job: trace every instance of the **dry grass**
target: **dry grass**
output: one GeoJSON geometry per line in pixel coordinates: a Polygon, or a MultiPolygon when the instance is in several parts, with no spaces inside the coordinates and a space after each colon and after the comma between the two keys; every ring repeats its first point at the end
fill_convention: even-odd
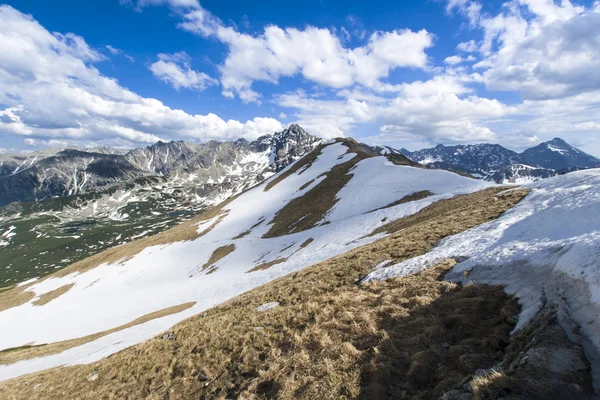
{"type": "Polygon", "coordinates": [[[0,351],[0,365],[5,365],[14,363],[18,361],[60,353],[71,348],[79,346],[110,334],[166,316],[181,312],[195,305],[195,302],[189,302],[147,314],[128,323],[115,328],[80,338],[49,344],[30,346],[24,346],[19,348],[0,351]]]}
{"type": "Polygon", "coordinates": [[[424,166],[420,164],[409,159],[403,155],[401,154],[390,154],[386,155],[386,157],[389,161],[396,165],[403,166],[410,166],[420,168],[424,168],[424,166]]]}
{"type": "Polygon", "coordinates": [[[312,238],[310,238],[306,240],[306,241],[301,244],[299,248],[302,249],[306,247],[315,240],[312,238]]]}
{"type": "Polygon", "coordinates": [[[232,239],[234,239],[234,240],[243,238],[244,237],[251,233],[251,231],[260,225],[264,222],[264,217],[263,217],[259,219],[259,221],[252,226],[247,230],[241,233],[232,239]]]}
{"type": "Polygon", "coordinates": [[[446,213],[447,204],[421,211],[427,218],[415,217],[398,232],[334,258],[273,281],[181,323],[173,328],[174,340],[155,339],[125,350],[93,364],[56,369],[0,383],[0,397],[8,399],[104,398],[137,399],[239,398],[243,399],[276,398],[331,399],[352,398],[434,398],[476,368],[487,368],[506,345],[512,325],[507,317],[518,312],[518,305],[500,287],[474,286],[461,287],[438,279],[454,263],[450,260],[415,276],[360,286],[354,284],[382,260],[401,261],[427,252],[442,238],[487,221],[516,204],[525,193],[521,191],[509,196],[497,196],[497,192],[489,190],[459,198],[470,210],[456,209],[456,213],[446,213]],[[259,314],[253,308],[272,301],[280,301],[280,307],[259,314]]]}
{"type": "Polygon", "coordinates": [[[512,391],[514,392],[518,391],[517,384],[514,379],[506,375],[504,372],[493,370],[482,375],[475,376],[471,382],[470,386],[476,400],[483,399],[496,399],[497,396],[508,391],[512,391]]]}
{"type": "MultiPolygon", "coordinates": [[[[507,191],[505,187],[494,187],[471,194],[456,196],[449,199],[439,201],[423,209],[417,213],[402,219],[392,221],[374,230],[371,235],[382,233],[390,233],[397,232],[425,221],[432,220],[444,220],[452,226],[457,221],[461,221],[467,216],[478,221],[483,217],[489,220],[495,219],[505,211],[508,204],[515,204],[529,192],[528,189],[516,189],[507,191]],[[478,203],[483,200],[490,202],[485,210],[472,206],[474,201],[478,203]]],[[[452,234],[459,233],[456,228],[452,234]]]]}
{"type": "Polygon", "coordinates": [[[33,304],[37,306],[41,306],[46,304],[62,295],[70,290],[74,286],[74,283],[66,285],[41,295],[38,300],[34,301],[33,304]]]}
{"type": "Polygon", "coordinates": [[[433,195],[433,193],[427,190],[422,191],[418,191],[403,197],[402,199],[398,200],[387,205],[367,212],[367,213],[371,213],[376,211],[393,207],[402,204],[423,199],[433,195]]]}
{"type": "Polygon", "coordinates": [[[204,270],[210,267],[234,251],[235,251],[235,245],[233,244],[229,244],[231,245],[222,246],[216,249],[212,254],[208,261],[203,265],[202,270],[204,270]]]}
{"type": "Polygon", "coordinates": [[[349,161],[335,166],[325,174],[326,178],[302,196],[294,199],[289,202],[277,212],[270,224],[272,225],[269,231],[262,238],[269,238],[278,237],[307,230],[312,228],[325,217],[326,213],[338,202],[337,193],[349,182],[352,177],[350,170],[359,162],[374,155],[362,148],[363,146],[350,139],[338,140],[348,148],[347,153],[356,153],[355,157],[349,161]]]}
{"type": "Polygon", "coordinates": [[[4,311],[11,308],[19,306],[26,303],[30,301],[35,297],[35,293],[30,291],[24,291],[29,286],[14,287],[4,292],[0,293],[0,312],[4,311]]]}
{"type": "Polygon", "coordinates": [[[283,258],[281,259],[277,259],[269,262],[263,263],[255,267],[248,271],[246,272],[249,273],[268,269],[273,266],[284,262],[287,261],[287,258],[283,258]]]}

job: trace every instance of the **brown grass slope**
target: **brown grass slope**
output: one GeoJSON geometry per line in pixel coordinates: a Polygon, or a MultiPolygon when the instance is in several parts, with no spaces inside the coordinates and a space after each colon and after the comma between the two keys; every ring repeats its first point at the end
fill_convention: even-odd
{"type": "Polygon", "coordinates": [[[489,367],[506,346],[512,323],[506,318],[518,311],[517,304],[498,287],[461,287],[437,279],[454,263],[450,261],[415,276],[362,286],[355,283],[382,260],[401,261],[427,252],[441,239],[497,217],[520,201],[527,191],[517,190],[501,193],[500,187],[433,204],[403,223],[397,222],[387,228],[392,234],[375,242],[269,283],[175,326],[168,340],[157,338],[90,365],[60,368],[0,383],[0,397],[8,399],[47,399],[66,398],[99,399],[280,398],[329,399],[352,398],[433,398],[456,383],[456,379],[479,368],[489,367]],[[257,305],[279,301],[281,306],[266,312],[255,312],[257,305]]]}

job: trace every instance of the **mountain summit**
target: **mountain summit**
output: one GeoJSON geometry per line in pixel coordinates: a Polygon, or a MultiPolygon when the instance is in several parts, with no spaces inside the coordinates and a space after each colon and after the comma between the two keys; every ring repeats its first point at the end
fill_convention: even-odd
{"type": "Polygon", "coordinates": [[[523,162],[528,165],[559,170],[566,169],[591,168],[600,166],[600,160],[572,146],[562,139],[558,138],[554,138],[553,140],[539,144],[539,145],[524,151],[521,155],[523,162]]]}

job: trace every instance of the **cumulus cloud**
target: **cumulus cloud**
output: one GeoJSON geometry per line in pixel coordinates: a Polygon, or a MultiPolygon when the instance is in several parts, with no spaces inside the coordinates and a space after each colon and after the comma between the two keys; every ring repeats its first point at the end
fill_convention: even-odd
{"type": "Polygon", "coordinates": [[[465,52],[470,53],[474,52],[478,50],[478,46],[476,41],[475,40],[471,40],[467,42],[462,42],[457,45],[457,50],[465,52]]]}
{"type": "Polygon", "coordinates": [[[238,32],[234,28],[225,26],[219,19],[203,8],[199,8],[182,14],[183,22],[179,24],[180,28],[205,37],[214,37],[228,46],[228,54],[220,68],[223,94],[228,97],[239,96],[244,102],[258,102],[261,96],[251,88],[254,81],[277,83],[280,77],[299,75],[310,81],[332,88],[343,88],[359,84],[369,88],[381,87],[381,80],[389,76],[390,71],[402,67],[419,68],[423,69],[428,67],[429,61],[425,50],[433,45],[433,36],[425,30],[415,32],[407,29],[373,33],[365,45],[353,48],[345,48],[339,37],[329,29],[309,26],[302,30],[294,28],[282,28],[272,25],[265,27],[261,35],[251,35],[238,32]]]}
{"type": "Polygon", "coordinates": [[[199,91],[203,91],[208,86],[218,84],[218,81],[212,78],[205,73],[192,70],[190,66],[191,58],[184,52],[172,54],[158,54],[159,61],[152,64],[149,67],[154,76],[175,88],[177,91],[181,88],[191,89],[199,91]]]}
{"type": "Polygon", "coordinates": [[[600,107],[600,12],[597,2],[587,8],[567,0],[560,1],[546,0],[513,0],[506,2],[496,16],[481,12],[481,2],[470,0],[450,0],[447,4],[447,10],[464,15],[475,29],[482,32],[481,42],[472,41],[459,44],[456,49],[467,52],[478,51],[484,58],[474,66],[481,72],[481,79],[487,90],[514,92],[519,93],[523,101],[515,107],[521,117],[504,125],[503,140],[513,140],[519,136],[540,138],[544,140],[561,134],[574,143],[588,144],[588,150],[600,154],[600,143],[597,138],[600,107]]]}
{"type": "MultiPolygon", "coordinates": [[[[253,138],[282,129],[282,124],[273,118],[255,118],[246,122],[232,120],[226,121],[214,114],[194,115],[168,107],[158,100],[141,96],[119,85],[117,81],[101,74],[93,64],[104,59],[103,55],[86,44],[84,38],[71,34],[50,33],[29,15],[23,14],[9,6],[0,6],[0,41],[4,48],[0,55],[0,103],[4,108],[0,107],[0,132],[23,136],[31,139],[58,140],[99,141],[121,140],[132,144],[149,143],[162,139],[231,139],[240,137],[253,138]]],[[[198,85],[198,76],[189,74],[182,80],[193,86],[198,85]]]]}

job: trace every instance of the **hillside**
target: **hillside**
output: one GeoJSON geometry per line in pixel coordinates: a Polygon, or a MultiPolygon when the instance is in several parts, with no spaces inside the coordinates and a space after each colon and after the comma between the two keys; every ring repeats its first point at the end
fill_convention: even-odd
{"type": "Polygon", "coordinates": [[[5,349],[31,344],[49,343],[88,337],[88,342],[59,355],[1,368],[0,376],[8,377],[66,363],[89,362],[149,338],[179,321],[274,279],[379,239],[383,234],[369,236],[374,230],[390,221],[412,214],[439,200],[485,188],[488,184],[444,171],[434,171],[401,165],[401,158],[395,157],[392,161],[349,139],[322,145],[275,177],[201,216],[170,231],[117,247],[77,263],[43,280],[22,285],[0,294],[0,323],[5,324],[17,317],[24,323],[0,334],[0,346],[5,349]],[[193,305],[185,311],[107,335],[94,342],[91,335],[124,326],[141,317],[184,304],[193,305]]]}
{"type": "MultiPolygon", "coordinates": [[[[400,261],[430,250],[439,239],[496,217],[519,201],[527,192],[515,191],[499,194],[503,189],[493,188],[436,202],[405,218],[393,219],[379,228],[388,235],[330,260],[288,275],[251,291],[231,301],[183,322],[157,338],[89,365],[61,368],[0,384],[0,392],[8,398],[103,397],[132,398],[229,398],[233,397],[250,398],[347,398],[357,396],[365,398],[384,398],[406,392],[426,398],[452,388],[463,377],[497,357],[497,350],[505,348],[514,320],[506,319],[518,312],[518,305],[498,287],[462,288],[437,280],[439,274],[454,264],[449,262],[432,269],[431,273],[382,285],[357,286],[355,282],[384,260],[400,261]],[[428,352],[429,347],[444,349],[447,345],[453,357],[445,357],[445,368],[432,376],[421,376],[421,370],[409,371],[412,360],[439,356],[428,352]],[[492,336],[498,339],[492,353],[481,350],[490,345],[486,338],[492,336]],[[411,377],[404,383],[394,378],[400,374],[411,377]],[[395,386],[384,385],[394,379],[395,386]]],[[[34,358],[48,350],[41,348],[14,350],[34,358]]],[[[5,375],[10,365],[1,370],[5,375]]]]}
{"type": "Polygon", "coordinates": [[[588,189],[600,183],[599,171],[586,171],[549,179],[518,189],[494,185],[441,170],[418,168],[395,152],[381,156],[373,149],[348,139],[326,142],[272,178],[173,229],[108,250],[39,281],[24,283],[0,294],[0,323],[11,328],[0,332],[0,394],[7,398],[374,398],[494,398],[512,395],[517,399],[544,398],[593,399],[593,374],[598,374],[594,334],[596,276],[586,263],[594,258],[599,228],[593,219],[583,217],[600,203],[588,189]],[[580,267],[565,270],[570,260],[580,267]],[[538,297],[552,289],[557,295],[538,297]],[[584,240],[572,251],[578,238],[584,240]],[[19,317],[20,325],[9,323],[19,317]]]}
{"type": "Polygon", "coordinates": [[[106,249],[143,237],[159,233],[189,219],[200,212],[265,180],[317,146],[321,140],[309,134],[296,124],[287,129],[252,141],[190,143],[181,141],[161,142],[125,153],[109,148],[51,150],[25,155],[1,154],[0,158],[6,167],[12,165],[9,174],[0,177],[0,205],[12,202],[0,209],[0,236],[4,235],[0,243],[0,286],[5,286],[48,274],[106,249]]]}

